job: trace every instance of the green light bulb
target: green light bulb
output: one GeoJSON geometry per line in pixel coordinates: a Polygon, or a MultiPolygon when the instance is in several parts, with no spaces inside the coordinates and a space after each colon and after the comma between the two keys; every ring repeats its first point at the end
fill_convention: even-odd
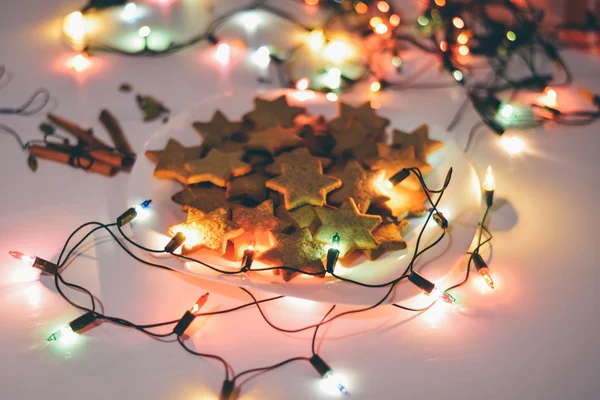
{"type": "Polygon", "coordinates": [[[336,232],[332,239],[332,244],[333,248],[337,249],[339,248],[339,244],[341,239],[338,233],[336,232]]]}
{"type": "Polygon", "coordinates": [[[510,41],[515,41],[516,39],[516,34],[512,31],[508,31],[506,34],[507,39],[510,41]]]}
{"type": "Polygon", "coordinates": [[[47,341],[53,341],[61,339],[64,336],[66,336],[74,333],[72,329],[69,325],[67,325],[59,330],[48,337],[47,341]]]}
{"type": "Polygon", "coordinates": [[[425,26],[429,23],[429,19],[426,16],[422,15],[418,17],[417,21],[421,26],[425,26]]]}

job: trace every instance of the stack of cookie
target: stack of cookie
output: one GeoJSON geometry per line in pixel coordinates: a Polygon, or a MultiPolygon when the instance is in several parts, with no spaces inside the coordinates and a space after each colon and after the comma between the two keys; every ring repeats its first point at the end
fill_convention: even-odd
{"type": "MultiPolygon", "coordinates": [[[[211,120],[192,124],[202,138],[202,145],[186,147],[171,138],[164,150],[146,151],[147,157],[156,164],[155,178],[176,180],[186,186],[172,197],[187,213],[187,220],[170,228],[169,233],[183,232],[188,237],[182,252],[187,254],[203,249],[211,249],[230,259],[240,260],[248,246],[253,246],[258,260],[273,266],[284,266],[321,276],[325,274],[323,260],[334,235],[338,233],[341,239],[339,246],[341,262],[362,251],[370,261],[386,252],[407,248],[403,236],[410,226],[406,218],[424,216],[426,196],[414,175],[393,188],[388,179],[403,168],[418,167],[424,174],[432,170],[427,161],[428,155],[442,147],[442,143],[428,138],[428,127],[424,125],[411,132],[392,130],[392,145],[385,144],[389,120],[377,115],[368,102],[356,108],[340,102],[338,117],[328,121],[321,115],[314,116],[307,114],[305,109],[290,105],[284,95],[272,101],[256,97],[254,110],[244,115],[241,121],[230,121],[221,111],[216,111],[211,120]]],[[[300,273],[292,270],[281,270],[282,278],[287,282],[300,273]]]]}

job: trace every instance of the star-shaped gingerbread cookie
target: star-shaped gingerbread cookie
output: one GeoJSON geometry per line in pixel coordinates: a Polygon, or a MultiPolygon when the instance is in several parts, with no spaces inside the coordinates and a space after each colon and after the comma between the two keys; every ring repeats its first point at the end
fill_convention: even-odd
{"type": "Polygon", "coordinates": [[[335,139],[326,131],[317,131],[310,126],[306,125],[300,130],[299,135],[303,138],[304,142],[312,155],[324,157],[329,157],[335,145],[335,139]]]}
{"type": "Polygon", "coordinates": [[[339,205],[351,198],[354,200],[359,211],[363,213],[367,211],[371,203],[379,203],[389,200],[380,187],[384,183],[385,173],[383,170],[373,171],[365,171],[356,160],[349,160],[346,165],[345,169],[341,172],[331,172],[331,176],[339,178],[342,182],[342,187],[331,192],[328,197],[328,201],[332,204],[339,205]]]}
{"type": "Polygon", "coordinates": [[[377,249],[379,245],[373,236],[373,232],[376,227],[382,223],[382,217],[375,215],[369,215],[360,213],[353,199],[349,199],[341,205],[338,209],[325,207],[315,209],[321,224],[315,235],[315,240],[331,245],[333,236],[337,233],[341,238],[339,246],[340,254],[340,259],[346,256],[356,249],[377,249]]]}
{"type": "Polygon", "coordinates": [[[418,190],[413,190],[398,184],[389,191],[390,200],[384,203],[391,213],[396,219],[403,219],[407,217],[419,217],[425,215],[427,212],[425,205],[427,198],[425,193],[422,189],[418,190]]]}
{"type": "Polygon", "coordinates": [[[284,198],[285,207],[289,210],[307,204],[321,206],[326,203],[326,195],[331,191],[340,187],[342,183],[339,179],[321,174],[323,169],[319,167],[313,168],[307,168],[299,166],[287,164],[282,164],[282,175],[266,182],[267,187],[282,194],[284,198]]]}
{"type": "Polygon", "coordinates": [[[255,252],[259,254],[273,246],[274,240],[272,233],[280,233],[286,230],[291,224],[278,218],[274,214],[274,208],[271,200],[266,200],[255,208],[251,208],[239,205],[232,209],[232,219],[236,225],[244,230],[244,234],[237,237],[231,240],[234,246],[234,254],[237,259],[241,259],[244,251],[250,244],[254,244],[255,252]]]}
{"type": "Polygon", "coordinates": [[[203,248],[215,250],[221,254],[225,254],[228,241],[242,234],[244,230],[236,225],[227,209],[219,208],[191,222],[174,225],[169,228],[169,234],[174,235],[178,232],[183,233],[186,237],[186,242],[182,249],[182,254],[189,254],[203,248]]]}
{"type": "MultiPolygon", "coordinates": [[[[365,162],[372,170],[381,170],[385,171],[385,178],[388,179],[405,168],[418,168],[424,174],[428,173],[433,169],[430,165],[415,158],[414,150],[414,146],[401,149],[394,149],[382,143],[377,143],[378,152],[378,156],[367,159],[365,162]]],[[[416,175],[412,174],[400,184],[414,190],[418,190],[422,187],[416,175]]]]}
{"type": "Polygon", "coordinates": [[[340,101],[338,108],[338,114],[340,115],[328,124],[335,129],[338,127],[342,126],[350,120],[355,119],[372,129],[372,132],[380,141],[383,136],[384,130],[389,124],[391,120],[378,116],[375,112],[375,110],[371,107],[370,102],[366,102],[357,107],[354,107],[340,101]]]}
{"type": "Polygon", "coordinates": [[[255,98],[254,102],[255,106],[254,110],[244,115],[243,119],[250,121],[253,125],[255,130],[263,130],[278,125],[285,128],[290,128],[294,126],[294,118],[298,115],[305,112],[305,109],[301,107],[291,106],[288,104],[286,96],[282,95],[276,99],[271,101],[259,98],[255,98]]]}
{"type": "Polygon", "coordinates": [[[322,260],[326,253],[327,246],[314,240],[308,229],[304,228],[290,235],[276,235],[277,244],[263,254],[257,259],[274,267],[286,267],[291,269],[282,269],[280,274],[286,282],[303,272],[315,276],[323,277],[325,274],[325,269],[322,260]]]}
{"type": "Polygon", "coordinates": [[[372,129],[358,120],[353,119],[348,121],[345,125],[333,130],[332,135],[335,140],[335,146],[333,149],[332,154],[336,156],[351,155],[352,151],[358,148],[367,140],[372,136],[372,129]]]}
{"type": "Polygon", "coordinates": [[[282,150],[297,147],[303,143],[302,139],[298,136],[297,128],[283,128],[279,126],[274,126],[264,130],[249,133],[249,140],[243,147],[249,150],[260,150],[265,151],[272,155],[276,154],[282,150]]]}
{"type": "Polygon", "coordinates": [[[395,129],[393,131],[393,146],[403,148],[414,146],[416,159],[426,163],[428,155],[442,148],[444,143],[429,138],[429,125],[423,124],[415,129],[411,132],[406,132],[395,129]]]}
{"type": "Polygon", "coordinates": [[[326,168],[331,164],[331,160],[327,158],[315,157],[311,155],[307,148],[299,148],[292,151],[282,153],[277,157],[273,163],[265,168],[266,172],[271,175],[278,175],[282,173],[281,168],[282,164],[290,164],[307,167],[326,168]]]}
{"type": "Polygon", "coordinates": [[[152,150],[146,151],[146,155],[152,162],[156,164],[154,176],[160,179],[174,179],[184,184],[188,184],[189,173],[184,166],[186,162],[199,159],[202,154],[203,150],[202,146],[186,147],[174,139],[170,139],[163,150],[152,150]]]}
{"type": "Polygon", "coordinates": [[[280,218],[292,224],[296,229],[307,228],[312,232],[314,232],[318,226],[318,222],[317,217],[315,211],[315,207],[311,205],[304,205],[292,210],[288,210],[282,206],[278,207],[275,213],[280,218]]]}
{"type": "Polygon", "coordinates": [[[201,187],[197,188],[188,187],[176,193],[172,196],[172,200],[176,203],[182,205],[183,210],[187,211],[191,208],[196,209],[204,213],[208,213],[216,209],[227,206],[227,201],[225,191],[217,187],[205,188],[201,187]]]}
{"type": "Polygon", "coordinates": [[[383,223],[374,230],[373,235],[379,246],[377,249],[369,249],[364,251],[365,254],[368,260],[375,260],[387,251],[393,251],[406,249],[407,245],[402,236],[408,231],[410,225],[408,221],[403,220],[398,222],[387,222],[383,223]]]}
{"type": "Polygon", "coordinates": [[[205,158],[186,163],[186,168],[190,173],[188,180],[189,184],[204,182],[210,182],[218,186],[224,187],[229,179],[232,177],[244,175],[251,171],[251,166],[240,160],[243,154],[240,152],[225,153],[213,148],[205,158]]]}
{"type": "Polygon", "coordinates": [[[232,122],[218,109],[213,115],[210,121],[204,122],[198,121],[193,123],[194,129],[202,136],[204,145],[210,148],[219,147],[225,140],[230,139],[236,135],[242,135],[244,130],[244,124],[240,122],[232,122]]]}
{"type": "Polygon", "coordinates": [[[228,182],[226,194],[228,200],[234,200],[247,198],[259,203],[265,200],[267,196],[267,189],[265,185],[266,181],[270,179],[263,174],[256,172],[250,174],[235,178],[228,182]]]}

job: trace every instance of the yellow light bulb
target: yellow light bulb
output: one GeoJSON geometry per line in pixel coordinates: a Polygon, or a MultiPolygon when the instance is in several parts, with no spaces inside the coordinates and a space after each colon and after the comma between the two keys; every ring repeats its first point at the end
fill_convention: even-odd
{"type": "Polygon", "coordinates": [[[337,101],[338,99],[338,97],[336,93],[332,92],[328,92],[325,96],[328,101],[333,102],[337,101]]]}
{"type": "Polygon", "coordinates": [[[63,31],[66,36],[70,39],[77,42],[83,40],[85,36],[85,20],[83,15],[80,11],[76,11],[69,14],[64,18],[63,23],[63,31]]]}
{"type": "Polygon", "coordinates": [[[461,45],[458,50],[460,54],[460,55],[465,56],[469,54],[470,52],[470,51],[469,47],[465,45],[461,45]]]}
{"type": "Polygon", "coordinates": [[[388,26],[382,23],[376,26],[375,31],[378,34],[384,34],[388,32],[388,26]]]}
{"type": "Polygon", "coordinates": [[[383,23],[383,21],[381,17],[375,16],[370,19],[369,23],[372,28],[376,28],[379,25],[383,23]]]}
{"type": "Polygon", "coordinates": [[[323,46],[325,42],[325,38],[322,30],[313,30],[307,35],[306,40],[307,45],[313,50],[316,51],[320,50],[323,46]]]}
{"type": "Polygon", "coordinates": [[[226,65],[229,63],[230,57],[230,47],[227,43],[222,43],[218,45],[215,53],[215,57],[218,62],[222,65],[226,65]]]}
{"type": "Polygon", "coordinates": [[[459,17],[454,17],[452,20],[453,24],[456,28],[460,29],[464,28],[464,21],[459,17]]]}
{"type": "Polygon", "coordinates": [[[320,0],[305,0],[305,3],[312,6],[314,5],[318,5],[319,1],[320,0]]]}
{"type": "Polygon", "coordinates": [[[302,91],[303,91],[307,90],[310,84],[310,80],[307,78],[306,77],[299,79],[296,83],[296,89],[302,91]]]}
{"type": "Polygon", "coordinates": [[[377,6],[378,10],[384,13],[388,12],[390,10],[390,6],[389,5],[386,1],[378,1],[377,6]]]}
{"type": "Polygon", "coordinates": [[[399,25],[401,20],[400,16],[394,14],[392,15],[391,15],[389,19],[390,25],[394,26],[398,26],[399,25]]]}
{"type": "Polygon", "coordinates": [[[483,185],[483,189],[487,191],[494,191],[495,189],[495,180],[493,175],[492,168],[491,166],[488,166],[486,172],[486,176],[485,174],[483,185]]]}
{"type": "Polygon", "coordinates": [[[467,34],[463,32],[459,34],[457,38],[457,42],[462,45],[466,44],[467,43],[469,38],[467,34]]]}
{"type": "Polygon", "coordinates": [[[373,92],[378,92],[381,88],[381,83],[378,81],[373,81],[370,86],[370,90],[373,92]]]}
{"type": "Polygon", "coordinates": [[[335,64],[340,64],[346,60],[351,57],[353,52],[351,47],[345,42],[340,40],[332,40],[323,50],[323,55],[331,62],[335,64]]]}

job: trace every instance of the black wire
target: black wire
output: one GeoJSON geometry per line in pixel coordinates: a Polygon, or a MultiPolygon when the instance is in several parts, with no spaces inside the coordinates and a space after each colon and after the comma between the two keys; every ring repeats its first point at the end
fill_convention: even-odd
{"type": "MultiPolygon", "coordinates": [[[[315,347],[318,330],[321,325],[319,324],[315,329],[312,339],[311,344],[311,350],[313,355],[317,355],[315,347]]],[[[321,320],[321,324],[325,319],[336,307],[336,305],[333,305],[329,310],[323,317],[321,320]]]]}
{"type": "Polygon", "coordinates": [[[20,106],[13,108],[0,108],[0,114],[11,115],[30,116],[35,114],[39,112],[44,109],[49,102],[50,96],[49,91],[45,88],[39,88],[20,106]],[[41,102],[36,106],[32,107],[32,106],[38,97],[41,97],[41,102]]]}

